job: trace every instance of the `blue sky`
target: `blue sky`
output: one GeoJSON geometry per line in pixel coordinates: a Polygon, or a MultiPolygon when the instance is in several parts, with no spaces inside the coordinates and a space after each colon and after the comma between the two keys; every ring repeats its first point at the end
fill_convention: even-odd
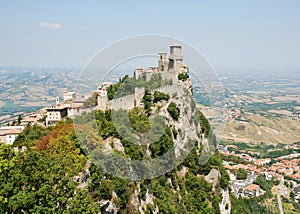
{"type": "Polygon", "coordinates": [[[247,0],[241,1],[237,0],[177,1],[115,1],[36,1],[28,0],[24,1],[2,0],[0,4],[0,66],[28,66],[51,67],[75,67],[82,68],[85,64],[96,52],[114,41],[131,36],[145,34],[161,34],[173,36],[188,42],[202,52],[210,61],[216,69],[296,69],[300,68],[300,1],[254,0],[247,0]]]}

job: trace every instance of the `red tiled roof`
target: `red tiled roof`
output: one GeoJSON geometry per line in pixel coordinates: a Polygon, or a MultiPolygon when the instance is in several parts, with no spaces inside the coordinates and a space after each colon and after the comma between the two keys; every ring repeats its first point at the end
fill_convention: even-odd
{"type": "Polygon", "coordinates": [[[260,188],[259,186],[255,184],[252,184],[248,186],[245,188],[245,190],[252,191],[257,189],[260,188]]]}

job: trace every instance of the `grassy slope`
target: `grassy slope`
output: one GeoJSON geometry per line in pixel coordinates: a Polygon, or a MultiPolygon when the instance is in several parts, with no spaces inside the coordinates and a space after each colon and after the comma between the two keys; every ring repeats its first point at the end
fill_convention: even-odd
{"type": "Polygon", "coordinates": [[[278,143],[283,143],[288,144],[300,141],[300,123],[299,121],[283,118],[268,118],[264,116],[258,115],[247,114],[242,118],[250,120],[250,122],[236,121],[232,121],[228,122],[225,126],[225,130],[224,137],[226,139],[233,139],[240,142],[255,142],[278,143]],[[240,126],[244,126],[244,128],[239,129],[240,126]]]}

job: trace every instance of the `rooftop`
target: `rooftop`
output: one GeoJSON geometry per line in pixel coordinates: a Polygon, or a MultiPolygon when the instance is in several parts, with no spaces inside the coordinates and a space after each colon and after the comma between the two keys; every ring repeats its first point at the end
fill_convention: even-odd
{"type": "Polygon", "coordinates": [[[259,186],[255,184],[252,184],[248,186],[245,188],[245,190],[252,191],[257,189],[260,188],[259,186]]]}

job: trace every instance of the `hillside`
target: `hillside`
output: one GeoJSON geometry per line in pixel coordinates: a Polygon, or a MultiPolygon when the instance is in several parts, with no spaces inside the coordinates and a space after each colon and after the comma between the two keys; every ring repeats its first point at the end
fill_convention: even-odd
{"type": "Polygon", "coordinates": [[[300,141],[300,125],[299,121],[293,119],[287,118],[278,118],[268,117],[263,115],[251,114],[243,114],[243,120],[232,120],[227,123],[226,122],[223,139],[232,140],[239,142],[263,142],[271,144],[276,144],[280,143],[285,144],[290,144],[300,141]]]}
{"type": "MultiPolygon", "coordinates": [[[[195,213],[195,210],[204,213],[219,213],[220,191],[228,185],[228,178],[217,152],[205,165],[200,166],[198,162],[199,152],[196,146],[182,164],[167,173],[152,179],[140,180],[123,179],[104,172],[93,163],[89,162],[78,141],[78,133],[75,133],[71,119],[46,129],[36,126],[26,128],[16,141],[16,145],[27,145],[27,151],[14,153],[13,148],[4,144],[0,144],[0,170],[2,174],[0,185],[0,212],[31,213],[43,213],[51,211],[57,213],[97,213],[101,210],[114,210],[120,213],[137,213],[139,209],[146,213],[195,213]],[[206,181],[204,176],[208,174],[212,168],[216,168],[222,173],[216,184],[213,192],[212,185],[206,181]]],[[[111,127],[110,112],[96,111],[97,122],[105,124],[107,128],[100,128],[100,134],[94,133],[93,142],[90,135],[84,135],[89,138],[91,144],[102,145],[108,139],[116,135],[115,130],[111,127]]],[[[127,144],[121,140],[126,155],[132,158],[138,159],[145,155],[144,147],[127,144]]],[[[165,150],[164,144],[171,139],[167,132],[151,149],[154,156],[165,150]]],[[[84,127],[85,133],[89,130],[84,127]]]]}
{"type": "MultiPolygon", "coordinates": [[[[54,103],[57,96],[61,96],[64,88],[67,88],[74,91],[79,73],[76,69],[57,69],[35,68],[24,68],[4,67],[0,69],[0,124],[6,123],[19,115],[23,115],[24,113],[33,112],[46,106],[50,106],[54,103]]],[[[82,89],[81,93],[90,91],[92,87],[96,88],[96,85],[90,85],[82,82],[78,82],[78,88],[82,89]]]]}
{"type": "MultiPolygon", "coordinates": [[[[0,144],[0,170],[2,174],[0,185],[0,212],[31,213],[45,213],[51,211],[55,213],[193,213],[219,213],[222,189],[227,189],[229,182],[229,177],[222,163],[219,153],[214,150],[216,142],[209,123],[202,113],[197,109],[191,93],[190,82],[188,78],[176,84],[162,87],[156,83],[164,83],[160,75],[153,75],[147,85],[140,100],[135,100],[135,108],[126,106],[126,97],[115,99],[113,105],[121,108],[101,110],[95,109],[81,114],[74,118],[74,123],[70,118],[60,122],[52,127],[27,126],[14,142],[14,146],[28,148],[22,152],[14,152],[13,148],[4,144],[0,144]]],[[[142,81],[127,77],[120,82],[110,87],[107,94],[114,94],[128,88],[132,89],[139,84],[144,85],[142,81]]]]}

